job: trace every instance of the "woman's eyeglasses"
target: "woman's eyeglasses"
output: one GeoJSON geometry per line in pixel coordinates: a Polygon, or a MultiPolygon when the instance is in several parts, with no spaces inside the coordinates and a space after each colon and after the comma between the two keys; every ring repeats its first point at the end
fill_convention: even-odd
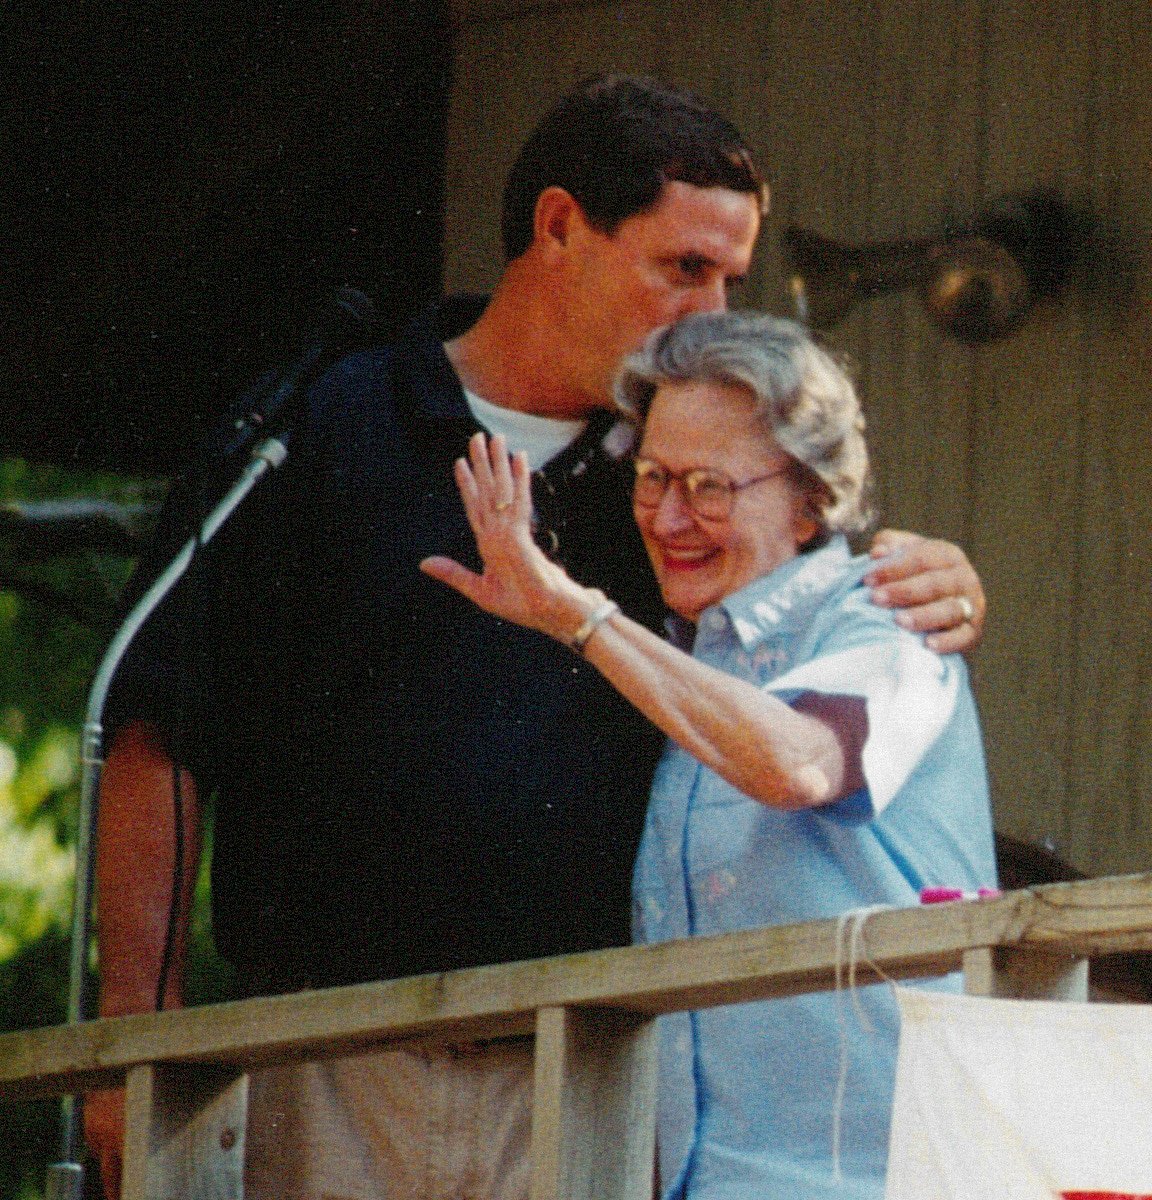
{"type": "Polygon", "coordinates": [[[692,512],[703,519],[719,521],[728,519],[731,515],[736,493],[746,488],[773,478],[788,471],[791,464],[786,462],[774,470],[763,475],[738,483],[722,472],[701,468],[697,468],[679,473],[672,472],[654,460],[638,457],[634,460],[635,474],[633,500],[635,505],[647,508],[657,507],[671,483],[677,484],[686,503],[692,512]]]}

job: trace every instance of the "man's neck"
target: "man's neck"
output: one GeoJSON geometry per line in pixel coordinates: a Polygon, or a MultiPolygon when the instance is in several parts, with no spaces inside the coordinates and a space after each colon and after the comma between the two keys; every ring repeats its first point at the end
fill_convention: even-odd
{"type": "Polygon", "coordinates": [[[610,397],[594,395],[584,387],[568,359],[562,333],[548,317],[547,305],[504,280],[477,323],[461,335],[445,344],[445,351],[464,388],[493,404],[512,410],[561,419],[584,419],[597,409],[610,407],[610,397]]]}

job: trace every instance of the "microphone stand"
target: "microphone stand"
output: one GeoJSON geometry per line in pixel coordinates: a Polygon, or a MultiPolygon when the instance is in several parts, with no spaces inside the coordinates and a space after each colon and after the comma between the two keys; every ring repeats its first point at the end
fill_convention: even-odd
{"type": "MultiPolygon", "coordinates": [[[[82,773],[77,840],[67,1015],[66,1024],[75,1026],[85,1020],[88,950],[90,938],[95,830],[99,787],[103,761],[103,711],[113,677],[135,635],[186,572],[198,550],[210,540],[267,472],[280,466],[287,456],[286,442],[271,436],[256,446],[242,474],[202,522],[199,532],[190,539],[129,613],[107,648],[90,688],[82,737],[82,773]]],[[[63,1097],[61,1115],[61,1160],[48,1166],[46,1200],[83,1200],[83,1167],[79,1160],[80,1134],[77,1096],[63,1097]]]]}

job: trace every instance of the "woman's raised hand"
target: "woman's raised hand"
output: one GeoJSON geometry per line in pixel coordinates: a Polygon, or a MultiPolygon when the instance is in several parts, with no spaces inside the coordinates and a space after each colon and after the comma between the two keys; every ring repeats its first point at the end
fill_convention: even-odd
{"type": "Polygon", "coordinates": [[[442,555],[421,561],[420,570],[456,590],[489,613],[568,642],[589,614],[604,597],[598,592],[578,585],[537,547],[532,536],[531,478],[525,454],[509,455],[504,437],[476,433],[469,442],[468,457],[456,460],[455,478],[484,568],[481,575],[442,555]]]}

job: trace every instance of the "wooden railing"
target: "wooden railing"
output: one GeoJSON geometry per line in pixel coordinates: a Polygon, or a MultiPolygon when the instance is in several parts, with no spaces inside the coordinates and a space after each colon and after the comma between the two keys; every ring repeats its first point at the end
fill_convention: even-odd
{"type": "MultiPolygon", "coordinates": [[[[224,1200],[241,1197],[248,1068],[292,1059],[336,1056],[378,1048],[534,1033],[536,1041],[532,1158],[532,1200],[650,1200],[655,1079],[654,1016],[661,1013],[831,989],[845,961],[844,930],[837,921],[822,921],[635,948],[620,949],[33,1031],[0,1036],[0,1099],[45,1097],[127,1082],[128,1099],[124,1200],[224,1200]]],[[[856,982],[937,976],[963,969],[968,992],[985,995],[1088,999],[1088,960],[1097,955],[1152,949],[1152,874],[1057,885],[1009,893],[1002,898],[877,912],[867,918],[856,982]]]]}

